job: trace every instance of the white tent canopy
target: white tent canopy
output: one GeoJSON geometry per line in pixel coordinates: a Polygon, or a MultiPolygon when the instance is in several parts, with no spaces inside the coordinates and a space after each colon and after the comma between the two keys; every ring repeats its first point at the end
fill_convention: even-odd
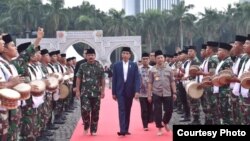
{"type": "Polygon", "coordinates": [[[76,51],[73,46],[71,46],[66,50],[65,54],[66,53],[67,58],[72,57],[76,57],[76,61],[79,61],[83,59],[83,57],[79,55],[76,51]]]}

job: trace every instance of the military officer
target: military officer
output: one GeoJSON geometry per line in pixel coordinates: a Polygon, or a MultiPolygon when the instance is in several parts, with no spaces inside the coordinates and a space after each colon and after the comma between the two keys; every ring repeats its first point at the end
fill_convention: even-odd
{"type": "Polygon", "coordinates": [[[87,62],[82,64],[79,69],[77,73],[76,88],[76,95],[79,100],[80,98],[81,104],[81,113],[84,124],[84,134],[87,134],[90,127],[90,131],[91,135],[96,135],[99,117],[100,103],[100,99],[105,97],[104,96],[105,84],[105,79],[104,70],[100,63],[98,63],[95,59],[95,50],[91,49],[88,49],[86,53],[87,62]],[[80,92],[80,83],[82,87],[80,92]]]}

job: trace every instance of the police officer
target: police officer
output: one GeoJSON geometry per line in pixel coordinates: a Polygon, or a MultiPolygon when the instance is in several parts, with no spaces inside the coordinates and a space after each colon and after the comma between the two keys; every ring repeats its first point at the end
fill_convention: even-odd
{"type": "Polygon", "coordinates": [[[154,112],[156,126],[158,129],[157,135],[161,136],[163,134],[162,129],[164,126],[167,132],[168,131],[170,130],[168,124],[171,118],[173,110],[173,99],[176,99],[176,87],[173,73],[170,67],[164,63],[164,57],[162,51],[159,50],[155,52],[156,62],[156,64],[149,72],[148,95],[148,99],[150,103],[151,102],[153,98],[154,112]],[[164,111],[164,116],[161,112],[164,111]],[[163,106],[163,110],[162,109],[163,106]]]}

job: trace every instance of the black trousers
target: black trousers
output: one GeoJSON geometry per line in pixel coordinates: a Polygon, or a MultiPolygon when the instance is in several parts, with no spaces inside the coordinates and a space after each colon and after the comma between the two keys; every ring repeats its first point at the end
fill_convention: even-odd
{"type": "Polygon", "coordinates": [[[143,128],[148,128],[148,124],[150,121],[152,114],[153,116],[152,107],[152,103],[150,103],[148,102],[148,98],[146,97],[141,97],[139,98],[141,110],[141,117],[143,125],[143,128]]]}
{"type": "Polygon", "coordinates": [[[179,83],[178,88],[180,92],[180,94],[181,102],[182,102],[185,115],[185,117],[190,117],[190,106],[188,102],[187,95],[186,91],[183,85],[181,84],[183,83],[179,83]]]}
{"type": "Polygon", "coordinates": [[[172,96],[166,97],[156,96],[158,95],[153,94],[153,98],[154,110],[155,119],[156,127],[159,128],[165,127],[162,125],[162,121],[164,124],[168,124],[172,116],[173,110],[173,100],[172,96]],[[162,114],[162,111],[164,111],[164,114],[162,114]]]}

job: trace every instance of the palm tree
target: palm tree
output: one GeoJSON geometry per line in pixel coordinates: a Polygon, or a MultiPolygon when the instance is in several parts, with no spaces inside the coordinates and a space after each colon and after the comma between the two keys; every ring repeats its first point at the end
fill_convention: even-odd
{"type": "Polygon", "coordinates": [[[194,22],[194,20],[196,20],[195,16],[192,14],[191,14],[187,12],[195,6],[191,4],[186,6],[184,1],[181,1],[179,4],[175,5],[173,5],[173,9],[169,11],[171,16],[169,23],[170,27],[168,28],[172,29],[170,32],[174,34],[172,36],[176,37],[175,42],[177,43],[176,46],[181,46],[179,47],[183,48],[183,36],[184,30],[190,28],[190,26],[194,26],[190,23],[194,22]],[[185,29],[182,28],[185,27],[185,29]],[[178,38],[179,37],[181,38],[178,38]]]}
{"type": "Polygon", "coordinates": [[[237,9],[236,12],[235,16],[237,16],[238,22],[237,28],[240,30],[237,32],[243,35],[245,35],[249,33],[250,31],[250,3],[248,2],[247,2],[240,4],[236,4],[237,9]]]}
{"type": "Polygon", "coordinates": [[[45,26],[47,30],[46,35],[47,33],[47,36],[51,37],[55,37],[55,34],[56,32],[59,28],[60,22],[64,22],[64,23],[67,28],[68,24],[68,19],[67,15],[63,12],[64,0],[49,0],[51,4],[49,5],[47,6],[49,6],[49,10],[46,15],[46,21],[45,26]]]}
{"type": "Polygon", "coordinates": [[[219,33],[221,25],[223,15],[216,10],[214,9],[205,9],[205,13],[201,13],[199,14],[203,17],[197,22],[197,25],[202,36],[205,40],[206,41],[211,40],[215,40],[219,41],[219,33]]]}
{"type": "Polygon", "coordinates": [[[155,10],[149,10],[145,12],[147,13],[141,15],[143,19],[143,25],[142,34],[144,34],[145,39],[145,43],[148,48],[148,51],[152,51],[154,49],[163,49],[162,36],[164,36],[166,29],[164,28],[165,22],[163,17],[161,11],[155,10]]]}
{"type": "Polygon", "coordinates": [[[17,24],[20,28],[22,33],[23,32],[26,32],[26,36],[28,39],[29,35],[29,34],[34,27],[36,27],[40,16],[41,7],[42,3],[41,0],[15,0],[11,5],[10,14],[12,18],[13,23],[17,24]]]}
{"type": "Polygon", "coordinates": [[[127,19],[125,17],[125,12],[124,10],[118,11],[114,9],[110,9],[108,14],[109,14],[108,20],[107,21],[104,26],[105,33],[110,36],[124,36],[131,35],[133,33],[132,30],[133,29],[131,25],[127,19]]]}

